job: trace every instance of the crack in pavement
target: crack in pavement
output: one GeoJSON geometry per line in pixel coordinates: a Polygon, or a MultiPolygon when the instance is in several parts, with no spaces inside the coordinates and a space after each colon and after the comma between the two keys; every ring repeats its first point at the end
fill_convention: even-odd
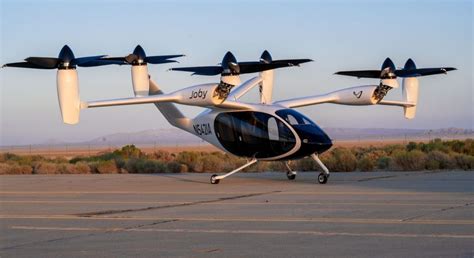
{"type": "Polygon", "coordinates": [[[26,243],[10,246],[0,248],[0,251],[8,250],[26,246],[42,244],[47,243],[53,243],[55,242],[69,240],[81,238],[94,236],[119,232],[124,232],[145,227],[151,226],[178,221],[178,219],[173,219],[169,220],[166,220],[149,223],[126,227],[120,228],[109,229],[104,231],[105,232],[97,232],[85,234],[82,234],[71,236],[56,238],[47,240],[37,241],[26,243]]]}
{"type": "Polygon", "coordinates": [[[445,208],[435,211],[419,215],[406,218],[401,220],[402,222],[414,220],[431,215],[438,213],[441,213],[450,210],[452,210],[467,207],[473,204],[474,204],[474,202],[470,202],[472,203],[466,203],[462,205],[453,206],[445,208]]]}
{"type": "Polygon", "coordinates": [[[195,205],[213,203],[224,201],[240,199],[245,198],[265,195],[283,192],[281,191],[273,191],[269,192],[257,193],[226,197],[223,197],[216,199],[200,201],[166,205],[158,206],[151,206],[142,208],[132,209],[110,210],[91,212],[75,214],[71,214],[80,217],[88,217],[104,215],[119,214],[123,213],[136,212],[154,210],[159,209],[163,209],[181,207],[191,206],[195,205]]]}
{"type": "MultiPolygon", "coordinates": [[[[76,214],[75,215],[79,217],[92,217],[102,215],[106,215],[122,213],[151,210],[159,209],[180,207],[203,204],[245,198],[270,194],[283,192],[281,191],[272,191],[270,192],[256,193],[227,197],[223,197],[216,199],[211,200],[201,201],[179,204],[160,206],[154,206],[136,209],[115,210],[111,210],[95,212],[76,214]]],[[[175,222],[179,221],[179,219],[171,219],[167,220],[164,220],[127,227],[107,230],[103,232],[97,232],[57,238],[47,240],[37,241],[27,243],[4,247],[0,248],[0,251],[8,250],[26,246],[50,243],[81,238],[95,236],[103,234],[107,234],[119,232],[123,232],[161,224],[175,222]]]]}

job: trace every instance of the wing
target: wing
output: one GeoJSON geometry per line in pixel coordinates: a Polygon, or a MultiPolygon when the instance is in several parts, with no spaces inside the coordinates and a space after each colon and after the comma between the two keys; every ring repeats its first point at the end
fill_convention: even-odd
{"type": "Polygon", "coordinates": [[[337,97],[331,94],[327,94],[323,95],[319,95],[315,96],[303,97],[291,99],[280,101],[274,103],[275,105],[279,105],[288,108],[293,108],[306,106],[313,105],[328,103],[331,103],[337,100],[337,97]]]}

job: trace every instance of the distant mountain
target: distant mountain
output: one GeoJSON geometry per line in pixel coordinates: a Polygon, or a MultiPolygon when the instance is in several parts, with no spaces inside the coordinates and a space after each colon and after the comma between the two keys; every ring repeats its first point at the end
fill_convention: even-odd
{"type": "Polygon", "coordinates": [[[332,139],[341,140],[352,140],[359,139],[363,140],[400,139],[428,139],[441,138],[445,139],[462,138],[474,138],[474,130],[468,129],[453,128],[433,129],[397,129],[375,128],[323,128],[332,139]]]}

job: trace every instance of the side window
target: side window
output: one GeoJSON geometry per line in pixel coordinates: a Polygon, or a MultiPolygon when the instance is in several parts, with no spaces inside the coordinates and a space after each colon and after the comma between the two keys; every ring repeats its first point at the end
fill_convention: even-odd
{"type": "Polygon", "coordinates": [[[275,118],[271,117],[272,118],[269,118],[267,123],[268,131],[268,136],[269,140],[279,141],[279,135],[277,122],[275,118]]]}
{"type": "Polygon", "coordinates": [[[287,118],[287,122],[292,125],[296,125],[299,124],[298,121],[293,115],[289,114],[288,114],[287,118]]]}
{"type": "Polygon", "coordinates": [[[232,120],[231,116],[227,114],[223,114],[218,118],[217,125],[217,133],[220,138],[224,141],[233,141],[235,140],[233,128],[232,124],[232,120]]]}

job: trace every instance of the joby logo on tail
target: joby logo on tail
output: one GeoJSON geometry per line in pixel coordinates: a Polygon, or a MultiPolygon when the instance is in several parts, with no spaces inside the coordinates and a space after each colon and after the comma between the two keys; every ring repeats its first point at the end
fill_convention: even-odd
{"type": "Polygon", "coordinates": [[[363,92],[364,91],[355,92],[354,90],[353,94],[358,100],[361,96],[363,92]]]}
{"type": "Polygon", "coordinates": [[[193,99],[200,98],[205,99],[208,91],[206,90],[204,91],[200,89],[197,91],[192,90],[194,91],[192,91],[190,96],[189,99],[193,99]]]}

